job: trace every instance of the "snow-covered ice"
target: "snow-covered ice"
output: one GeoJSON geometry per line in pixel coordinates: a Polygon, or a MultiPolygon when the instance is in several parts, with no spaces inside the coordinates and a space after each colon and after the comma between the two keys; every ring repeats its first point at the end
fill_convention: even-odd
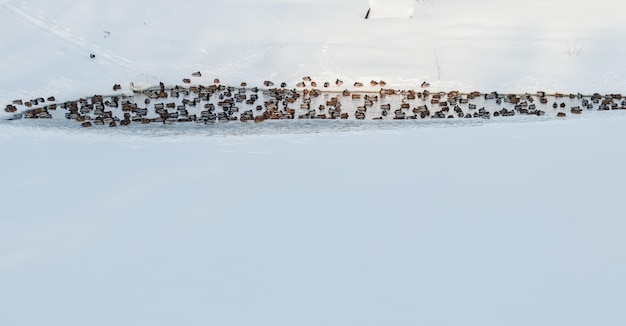
{"type": "Polygon", "coordinates": [[[474,127],[428,128],[401,128],[382,131],[236,136],[137,136],[116,133],[100,134],[22,126],[1,126],[0,144],[5,157],[0,166],[3,172],[0,268],[3,282],[1,323],[8,325],[62,324],[66,325],[207,324],[236,325],[263,324],[335,325],[352,324],[520,325],[587,324],[620,325],[623,321],[626,262],[622,253],[626,205],[622,198],[626,175],[621,172],[624,161],[622,131],[626,117],[621,113],[580,119],[519,123],[492,123],[474,127]]]}

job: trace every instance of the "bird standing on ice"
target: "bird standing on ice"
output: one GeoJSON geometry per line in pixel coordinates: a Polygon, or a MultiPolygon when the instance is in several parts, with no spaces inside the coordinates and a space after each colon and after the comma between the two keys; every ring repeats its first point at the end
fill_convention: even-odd
{"type": "Polygon", "coordinates": [[[148,83],[142,84],[135,84],[134,82],[130,82],[129,86],[132,91],[135,92],[142,92],[150,88],[152,86],[148,83]]]}

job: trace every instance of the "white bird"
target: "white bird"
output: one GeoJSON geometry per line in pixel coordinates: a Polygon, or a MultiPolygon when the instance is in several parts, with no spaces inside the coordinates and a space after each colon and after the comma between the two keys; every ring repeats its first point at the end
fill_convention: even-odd
{"type": "Polygon", "coordinates": [[[135,84],[134,82],[130,82],[129,86],[132,91],[135,92],[142,92],[151,88],[152,87],[151,84],[147,83],[143,84],[135,84]]]}

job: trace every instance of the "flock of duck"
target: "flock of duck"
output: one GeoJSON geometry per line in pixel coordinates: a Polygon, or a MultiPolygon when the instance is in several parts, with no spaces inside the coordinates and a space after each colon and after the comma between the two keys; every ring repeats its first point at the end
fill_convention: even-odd
{"type": "MultiPolygon", "coordinates": [[[[262,87],[249,87],[244,81],[238,87],[222,85],[218,78],[210,85],[192,84],[191,78],[182,79],[183,85],[167,86],[162,83],[157,87],[138,89],[131,84],[133,96],[123,95],[119,83],[113,86],[114,95],[96,95],[71,101],[59,102],[53,96],[28,100],[17,99],[5,106],[5,111],[14,114],[12,119],[50,119],[62,110],[65,118],[79,122],[84,128],[100,125],[112,127],[128,125],[132,123],[146,124],[155,123],[167,124],[191,122],[210,124],[236,121],[240,122],[291,119],[331,119],[382,120],[475,118],[486,119],[519,115],[529,115],[542,116],[547,114],[562,117],[572,114],[580,114],[585,110],[609,110],[626,109],[626,98],[619,94],[600,95],[564,94],[550,94],[540,91],[535,94],[510,94],[450,91],[446,92],[430,92],[428,82],[421,83],[418,90],[399,90],[386,87],[386,81],[370,81],[369,87],[357,81],[349,90],[339,78],[333,82],[318,83],[304,76],[295,88],[289,88],[284,82],[277,86],[272,81],[264,81],[262,87]]],[[[202,77],[200,72],[193,72],[190,77],[197,78],[202,77]]]]}

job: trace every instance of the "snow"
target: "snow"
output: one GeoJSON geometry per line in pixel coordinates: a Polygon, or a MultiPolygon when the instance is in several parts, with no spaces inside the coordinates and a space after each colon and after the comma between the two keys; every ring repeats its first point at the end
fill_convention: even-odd
{"type": "MultiPolygon", "coordinates": [[[[262,325],[624,325],[626,259],[623,255],[626,205],[622,198],[626,158],[622,149],[626,114],[619,110],[606,112],[589,111],[568,118],[419,121],[272,121],[259,124],[173,125],[132,125],[127,128],[82,128],[63,119],[0,121],[0,199],[0,325],[166,325],[175,324],[262,325]]],[[[318,82],[386,80],[394,88],[416,88],[425,80],[432,84],[431,90],[620,93],[625,68],[623,5],[610,1],[415,1],[413,18],[362,19],[371,1],[277,0],[202,1],[183,5],[174,2],[150,5],[113,0],[81,2],[0,0],[0,38],[5,50],[0,53],[0,104],[52,94],[60,101],[96,94],[111,94],[114,82],[130,93],[129,85],[179,84],[195,70],[203,73],[198,82],[212,83],[217,76],[223,83],[261,85],[265,79],[294,85],[308,75],[318,82]]],[[[400,1],[390,12],[409,3],[400,1]]]]}
{"type": "Polygon", "coordinates": [[[232,325],[257,324],[433,324],[586,325],[592,322],[617,326],[624,321],[623,306],[625,261],[622,254],[624,230],[622,188],[626,180],[621,170],[624,160],[619,137],[626,115],[612,115],[560,121],[516,123],[492,123],[476,127],[418,128],[334,133],[203,137],[191,135],[174,137],[86,134],[24,126],[2,126],[1,147],[12,159],[2,160],[4,211],[0,235],[0,268],[4,281],[0,304],[5,307],[1,324],[137,324],[206,323],[232,325]]]}
{"type": "Polygon", "coordinates": [[[369,0],[369,14],[367,15],[367,19],[395,18],[410,18],[413,16],[415,3],[417,1],[411,0],[389,0],[385,1],[373,0],[369,0]]]}
{"type": "Polygon", "coordinates": [[[150,6],[113,1],[91,1],[77,5],[67,0],[55,2],[2,0],[1,4],[6,48],[20,51],[3,51],[0,66],[3,75],[0,99],[3,103],[14,99],[10,95],[25,97],[51,93],[71,99],[93,93],[98,95],[118,82],[128,91],[129,81],[174,84],[194,71],[203,71],[206,83],[217,77],[227,84],[237,84],[242,81],[258,85],[264,80],[284,81],[293,86],[302,76],[309,75],[319,82],[341,78],[349,85],[356,81],[385,80],[393,87],[415,87],[427,79],[436,89],[469,91],[532,92],[543,90],[551,92],[616,93],[621,91],[620,78],[625,72],[623,24],[618,4],[611,0],[587,1],[528,1],[522,2],[483,0],[471,1],[440,0],[414,2],[415,14],[412,19],[363,19],[370,1],[348,0],[339,2],[327,0],[309,1],[206,1],[183,5],[173,3],[150,6]],[[90,53],[96,54],[95,61],[89,58],[90,53]]]}

